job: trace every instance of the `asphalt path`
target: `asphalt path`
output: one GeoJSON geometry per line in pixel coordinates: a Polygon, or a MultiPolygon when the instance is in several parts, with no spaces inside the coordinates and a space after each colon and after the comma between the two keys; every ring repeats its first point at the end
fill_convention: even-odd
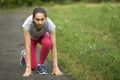
{"type": "Polygon", "coordinates": [[[21,75],[24,73],[25,67],[20,66],[20,62],[19,64],[20,58],[20,53],[23,48],[24,50],[24,41],[23,37],[22,30],[21,26],[24,21],[25,20],[27,16],[31,14],[31,10],[25,10],[23,11],[19,11],[13,12],[2,14],[0,14],[0,80],[74,80],[71,78],[66,74],[65,74],[61,76],[52,75],[51,73],[52,71],[52,65],[50,61],[46,60],[45,63],[47,69],[49,73],[48,75],[42,75],[38,74],[35,70],[33,73],[35,75],[26,78],[21,75]]]}

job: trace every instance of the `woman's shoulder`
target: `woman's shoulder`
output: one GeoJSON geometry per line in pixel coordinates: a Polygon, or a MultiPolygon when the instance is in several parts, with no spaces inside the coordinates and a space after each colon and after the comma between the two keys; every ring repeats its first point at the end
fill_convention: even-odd
{"type": "Polygon", "coordinates": [[[50,26],[55,27],[56,27],[52,20],[48,17],[47,18],[47,22],[48,26],[52,27],[50,26]]]}
{"type": "Polygon", "coordinates": [[[31,15],[27,17],[25,21],[26,24],[31,24],[33,20],[32,19],[32,15],[31,15]]]}
{"type": "Polygon", "coordinates": [[[32,20],[33,15],[31,15],[27,17],[27,20],[33,21],[32,20]]]}
{"type": "Polygon", "coordinates": [[[47,18],[47,23],[49,24],[53,23],[51,19],[48,17],[47,18]]]}

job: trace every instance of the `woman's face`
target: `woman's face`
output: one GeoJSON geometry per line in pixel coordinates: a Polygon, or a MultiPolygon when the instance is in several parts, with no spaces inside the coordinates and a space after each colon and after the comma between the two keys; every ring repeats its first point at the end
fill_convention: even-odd
{"type": "Polygon", "coordinates": [[[33,17],[34,24],[35,22],[35,27],[40,28],[42,28],[43,24],[44,25],[46,18],[43,13],[36,13],[34,19],[33,17]]]}

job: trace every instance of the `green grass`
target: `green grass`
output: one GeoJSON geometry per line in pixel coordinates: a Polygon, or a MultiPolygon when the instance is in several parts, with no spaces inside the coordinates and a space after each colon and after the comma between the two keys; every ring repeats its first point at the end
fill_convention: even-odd
{"type": "Polygon", "coordinates": [[[120,48],[119,50],[120,44],[120,36],[119,38],[120,32],[120,6],[119,4],[102,3],[104,4],[89,4],[75,3],[77,4],[61,5],[55,5],[50,7],[46,7],[48,12],[49,17],[53,20],[57,27],[56,26],[57,32],[57,42],[58,54],[59,64],[62,69],[77,80],[120,80],[120,63],[119,65],[120,59],[120,53],[119,55],[120,48]]]}

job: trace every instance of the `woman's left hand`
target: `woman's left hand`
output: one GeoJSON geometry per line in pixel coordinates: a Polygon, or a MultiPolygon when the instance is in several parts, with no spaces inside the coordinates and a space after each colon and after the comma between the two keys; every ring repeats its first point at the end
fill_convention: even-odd
{"type": "Polygon", "coordinates": [[[53,71],[52,74],[59,75],[63,75],[63,73],[58,69],[60,68],[56,67],[52,69],[54,70],[53,71]]]}

